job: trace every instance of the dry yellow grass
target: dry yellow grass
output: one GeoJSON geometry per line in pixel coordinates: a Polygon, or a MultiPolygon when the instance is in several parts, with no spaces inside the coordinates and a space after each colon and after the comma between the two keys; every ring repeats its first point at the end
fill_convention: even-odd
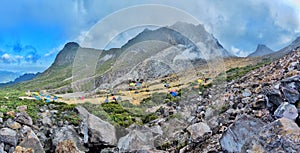
{"type": "MultiPolygon", "coordinates": [[[[203,65],[181,73],[177,74],[170,75],[169,77],[159,79],[145,83],[138,89],[130,91],[119,91],[117,94],[124,100],[128,100],[135,105],[139,105],[142,100],[146,98],[151,96],[154,92],[160,92],[167,93],[170,89],[174,89],[178,91],[179,89],[187,87],[189,83],[194,82],[198,79],[202,77],[214,78],[219,72],[224,70],[220,69],[216,69],[212,70],[207,67],[207,65],[203,65]],[[162,80],[172,80],[168,82],[171,88],[166,88],[162,82],[162,80]],[[203,73],[208,72],[204,75],[199,75],[199,72],[203,73]],[[137,91],[139,93],[133,93],[137,91]]],[[[251,64],[255,64],[259,62],[262,58],[233,58],[229,59],[224,59],[225,71],[232,68],[239,67],[243,67],[251,64]]],[[[67,103],[72,104],[88,102],[96,104],[100,104],[104,102],[106,98],[106,94],[101,95],[96,95],[95,94],[96,98],[89,97],[82,100],[77,98],[69,99],[62,100],[67,103]]],[[[111,96],[109,96],[109,100],[112,101],[111,96]]]]}

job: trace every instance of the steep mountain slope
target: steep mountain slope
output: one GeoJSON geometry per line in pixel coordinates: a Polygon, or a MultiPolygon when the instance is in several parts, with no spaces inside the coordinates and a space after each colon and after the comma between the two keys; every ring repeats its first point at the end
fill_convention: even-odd
{"type": "Polygon", "coordinates": [[[54,62],[48,69],[32,80],[25,83],[22,83],[18,86],[27,89],[35,90],[48,89],[54,89],[62,87],[64,87],[63,91],[72,91],[70,84],[72,81],[72,75],[73,63],[76,56],[78,50],[80,49],[90,51],[88,50],[93,50],[95,49],[81,48],[78,43],[72,42],[68,42],[64,47],[58,54],[54,62]]]}
{"type": "Polygon", "coordinates": [[[291,44],[283,48],[276,52],[263,56],[265,58],[271,58],[276,59],[281,57],[292,51],[296,48],[300,46],[300,37],[297,37],[291,44]]]}
{"type": "Polygon", "coordinates": [[[173,73],[177,73],[206,63],[206,61],[217,57],[221,58],[234,57],[233,55],[226,51],[214,37],[206,31],[203,25],[196,25],[180,22],[178,22],[169,27],[164,27],[154,30],[146,29],[134,38],[128,41],[121,49],[121,54],[122,53],[112,67],[110,72],[97,78],[95,86],[101,89],[109,87],[111,88],[121,85],[119,84],[129,79],[144,79],[149,80],[161,77],[173,73]]]}
{"type": "Polygon", "coordinates": [[[270,49],[270,48],[263,44],[259,44],[257,47],[257,49],[252,53],[247,56],[248,57],[254,57],[261,56],[273,53],[274,51],[270,49]]]}

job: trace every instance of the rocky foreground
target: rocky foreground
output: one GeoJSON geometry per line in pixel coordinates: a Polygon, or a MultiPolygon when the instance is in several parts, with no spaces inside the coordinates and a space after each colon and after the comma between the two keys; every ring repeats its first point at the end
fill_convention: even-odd
{"type": "Polygon", "coordinates": [[[4,119],[4,114],[0,114],[1,127],[0,132],[0,153],[43,153],[47,152],[68,153],[98,152],[105,153],[130,152],[149,153],[178,152],[182,153],[187,152],[265,152],[274,153],[279,152],[300,153],[300,121],[299,117],[300,107],[300,49],[296,49],[284,57],[269,64],[250,72],[244,76],[229,83],[213,85],[201,94],[195,93],[188,94],[177,103],[167,103],[156,112],[159,118],[142,126],[134,124],[125,129],[118,128],[92,114],[79,105],[73,111],[77,113],[82,122],[77,126],[64,121],[57,121],[57,106],[50,104],[39,109],[39,118],[35,123],[27,113],[27,106],[18,106],[18,113],[9,112],[12,118],[4,119]]]}

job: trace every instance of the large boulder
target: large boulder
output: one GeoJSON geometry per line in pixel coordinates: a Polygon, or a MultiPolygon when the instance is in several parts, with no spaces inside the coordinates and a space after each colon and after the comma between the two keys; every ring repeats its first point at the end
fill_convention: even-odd
{"type": "Polygon", "coordinates": [[[220,140],[220,143],[223,149],[229,152],[241,152],[242,147],[247,139],[250,138],[255,135],[258,134],[259,130],[264,126],[264,123],[258,119],[252,117],[250,116],[244,115],[239,118],[232,124],[231,124],[223,134],[220,140]]]}
{"type": "Polygon", "coordinates": [[[298,116],[298,111],[296,107],[295,106],[295,105],[290,104],[286,102],[284,103],[283,103],[278,107],[274,113],[274,115],[276,118],[280,118],[283,117],[288,118],[293,120],[297,120],[296,119],[298,116]]]}
{"type": "Polygon", "coordinates": [[[281,118],[277,120],[263,127],[263,128],[259,133],[257,136],[253,136],[252,138],[247,140],[242,148],[242,152],[264,152],[269,153],[280,152],[299,153],[300,151],[300,129],[296,123],[292,120],[285,118],[281,118]]]}
{"type": "Polygon", "coordinates": [[[300,97],[300,95],[298,91],[296,90],[295,89],[282,87],[282,89],[281,89],[283,94],[285,98],[288,102],[293,104],[299,101],[300,97]]]}
{"type": "Polygon", "coordinates": [[[17,132],[9,128],[4,128],[0,129],[0,141],[10,145],[15,146],[17,145],[18,138],[17,136],[17,132]]]}
{"type": "Polygon", "coordinates": [[[24,126],[21,130],[22,138],[24,139],[17,145],[22,147],[25,148],[29,148],[34,149],[32,150],[36,153],[45,153],[45,152],[41,143],[36,134],[34,133],[30,127],[26,126],[24,126]]]}
{"type": "Polygon", "coordinates": [[[74,127],[69,125],[69,126],[60,127],[55,129],[54,130],[52,141],[52,145],[56,147],[58,146],[59,142],[61,142],[67,140],[73,140],[78,148],[82,151],[87,151],[88,149],[84,147],[84,145],[83,141],[79,136],[75,130],[74,127]]]}
{"type": "Polygon", "coordinates": [[[104,145],[113,146],[117,144],[116,130],[114,126],[107,122],[101,119],[94,115],[89,113],[86,109],[80,106],[78,106],[77,105],[76,110],[81,118],[82,120],[86,121],[85,127],[86,126],[87,126],[88,132],[88,139],[90,143],[95,144],[104,145]]]}
{"type": "Polygon", "coordinates": [[[285,87],[294,89],[298,91],[299,93],[300,91],[300,75],[297,75],[281,80],[281,85],[285,87]]]}
{"type": "Polygon", "coordinates": [[[267,106],[269,107],[278,106],[282,103],[283,103],[283,99],[279,90],[275,89],[266,89],[264,90],[265,94],[266,95],[268,100],[267,101],[268,105],[267,106]]]}
{"type": "Polygon", "coordinates": [[[199,123],[194,124],[188,127],[187,130],[191,135],[191,137],[194,142],[198,142],[203,139],[204,136],[209,136],[213,133],[212,132],[210,128],[207,124],[203,122],[199,122],[199,123]]]}
{"type": "Polygon", "coordinates": [[[145,150],[154,149],[154,136],[150,128],[145,127],[143,126],[141,127],[137,125],[134,125],[130,127],[129,132],[126,136],[120,138],[118,143],[118,147],[120,152],[132,152],[141,150],[145,150]]]}
{"type": "Polygon", "coordinates": [[[44,111],[46,112],[40,113],[41,119],[41,121],[43,125],[49,127],[53,126],[52,120],[50,119],[51,115],[52,114],[48,111],[44,111]]]}

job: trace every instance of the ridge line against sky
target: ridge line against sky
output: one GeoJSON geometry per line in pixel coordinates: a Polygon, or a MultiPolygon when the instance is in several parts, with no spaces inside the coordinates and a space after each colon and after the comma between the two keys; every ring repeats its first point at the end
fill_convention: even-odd
{"type": "MultiPolygon", "coordinates": [[[[105,0],[101,1],[93,0],[67,0],[63,1],[59,0],[45,1],[34,0],[22,1],[6,0],[0,2],[0,70],[4,70],[18,72],[34,72],[43,71],[51,65],[58,52],[63,48],[64,44],[70,41],[74,41],[78,42],[90,28],[100,20],[110,14],[121,9],[137,5],[150,4],[161,4],[166,5],[180,9],[190,14],[198,19],[204,25],[206,29],[216,37],[227,50],[239,56],[245,56],[256,50],[257,44],[264,44],[276,51],[292,42],[296,37],[300,35],[300,1],[296,0],[274,0],[270,1],[258,0],[251,0],[247,1],[235,0],[227,1],[217,0],[213,1],[207,0],[148,0],[143,1],[135,0],[105,0]]],[[[122,33],[119,38],[128,40],[130,36],[128,33],[122,33]]],[[[119,48],[125,40],[120,40],[119,48]]],[[[126,22],[126,17],[123,21],[126,22]]]]}

